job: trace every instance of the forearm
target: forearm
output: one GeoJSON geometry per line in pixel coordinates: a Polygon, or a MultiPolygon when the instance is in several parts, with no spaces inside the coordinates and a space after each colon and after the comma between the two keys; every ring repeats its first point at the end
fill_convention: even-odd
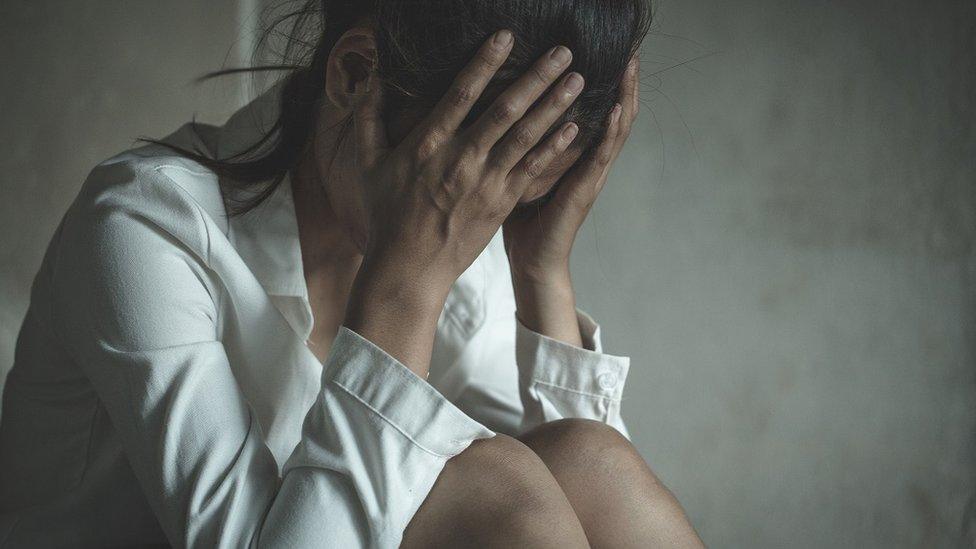
{"type": "Polygon", "coordinates": [[[516,329],[516,365],[519,376],[519,397],[522,413],[519,430],[523,432],[548,422],[569,418],[591,419],[611,425],[626,436],[627,430],[620,415],[623,387],[629,368],[629,358],[605,353],[601,346],[598,327],[591,317],[577,310],[567,269],[560,276],[543,278],[549,282],[542,285],[536,276],[527,284],[525,278],[515,279],[517,314],[521,323],[516,329]]]}
{"type": "Polygon", "coordinates": [[[388,267],[364,263],[353,285],[345,318],[344,325],[382,349],[423,379],[427,378],[437,323],[451,284],[436,282],[433,277],[408,275],[395,266],[388,267]]]}
{"type": "Polygon", "coordinates": [[[568,268],[544,276],[524,277],[513,275],[513,288],[515,296],[518,320],[527,328],[550,338],[579,347],[583,345],[576,313],[575,294],[568,268]]]}

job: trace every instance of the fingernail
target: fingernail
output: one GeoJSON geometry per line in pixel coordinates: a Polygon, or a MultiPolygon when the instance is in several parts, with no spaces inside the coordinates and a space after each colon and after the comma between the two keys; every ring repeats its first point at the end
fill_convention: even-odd
{"type": "Polygon", "coordinates": [[[501,47],[509,45],[513,39],[513,35],[511,31],[507,30],[501,30],[495,34],[493,40],[495,45],[501,47]]]}
{"type": "Polygon", "coordinates": [[[574,94],[578,93],[582,89],[584,84],[584,80],[580,74],[574,72],[570,74],[567,78],[566,83],[566,87],[568,91],[574,94]]]}
{"type": "Polygon", "coordinates": [[[574,123],[570,123],[563,131],[562,138],[565,141],[571,141],[575,138],[579,131],[578,126],[574,123]]]}
{"type": "Polygon", "coordinates": [[[552,60],[559,65],[563,65],[568,63],[572,59],[572,55],[569,49],[564,46],[558,46],[552,50],[551,55],[552,60]]]}
{"type": "Polygon", "coordinates": [[[619,117],[622,110],[622,107],[620,103],[616,103],[611,111],[610,116],[610,123],[612,124],[616,123],[619,117]]]}

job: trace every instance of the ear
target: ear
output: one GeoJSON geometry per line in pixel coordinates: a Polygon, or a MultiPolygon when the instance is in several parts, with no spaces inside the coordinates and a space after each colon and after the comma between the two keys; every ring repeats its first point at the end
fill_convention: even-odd
{"type": "Polygon", "coordinates": [[[365,96],[369,75],[373,72],[377,56],[375,35],[372,29],[365,27],[355,27],[345,32],[334,45],[327,62],[325,91],[328,98],[340,111],[351,112],[359,99],[365,96]]]}

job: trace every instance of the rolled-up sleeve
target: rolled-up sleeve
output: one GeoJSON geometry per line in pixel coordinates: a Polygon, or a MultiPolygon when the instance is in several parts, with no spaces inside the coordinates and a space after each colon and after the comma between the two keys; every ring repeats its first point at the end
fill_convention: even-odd
{"type": "Polygon", "coordinates": [[[304,421],[302,438],[281,473],[233,373],[231,361],[217,331],[220,282],[206,264],[203,245],[187,245],[143,216],[106,203],[75,212],[70,218],[58,270],[60,330],[115,427],[127,459],[170,543],[179,547],[394,547],[447,461],[476,439],[492,437],[494,433],[463,413],[428,384],[370,342],[346,328],[340,329],[323,368],[322,385],[304,421]]]}
{"type": "Polygon", "coordinates": [[[474,440],[494,436],[492,432],[459,410],[435,389],[377,346],[343,326],[334,342],[323,372],[321,397],[311,409],[306,420],[302,441],[284,467],[284,492],[287,498],[312,493],[317,496],[276,506],[271,528],[276,531],[281,517],[302,513],[312,525],[327,513],[332,521],[341,516],[349,523],[338,531],[325,532],[315,527],[272,534],[273,545],[320,546],[324,535],[332,536],[328,546],[348,547],[362,545],[367,530],[374,547],[394,547],[399,544],[403,531],[430,490],[447,460],[463,451],[474,440]],[[348,507],[339,511],[331,501],[337,491],[347,494],[348,507]],[[363,532],[350,539],[335,538],[338,532],[363,532]],[[307,471],[326,471],[331,474],[307,476],[307,471]]]}
{"type": "Polygon", "coordinates": [[[577,309],[577,318],[584,345],[582,348],[562,342],[532,331],[516,319],[516,362],[518,370],[520,396],[524,410],[522,430],[527,430],[546,422],[564,418],[580,418],[597,420],[611,425],[625,435],[629,435],[621,416],[621,401],[630,363],[629,357],[611,355],[603,352],[599,325],[586,313],[577,309]]]}

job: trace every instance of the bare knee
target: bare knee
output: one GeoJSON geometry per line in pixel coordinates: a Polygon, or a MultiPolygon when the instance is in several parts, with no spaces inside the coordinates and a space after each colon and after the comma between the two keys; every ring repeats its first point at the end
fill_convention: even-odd
{"type": "Polygon", "coordinates": [[[586,470],[594,473],[611,472],[617,475],[628,473],[644,475],[657,482],[657,478],[631,442],[612,426],[594,420],[570,418],[551,422],[543,425],[523,435],[520,439],[538,455],[554,473],[556,469],[569,468],[586,470]]]}
{"type": "Polygon", "coordinates": [[[592,420],[566,419],[546,424],[520,437],[546,464],[571,502],[594,547],[631,547],[650,546],[701,547],[701,543],[680,505],[673,495],[660,481],[627,438],[611,426],[592,420]]]}
{"type": "Polygon", "coordinates": [[[512,507],[518,508],[517,514],[530,515],[537,509],[557,506],[565,498],[541,459],[524,444],[508,436],[498,435],[490,439],[477,441],[466,451],[448,462],[445,468],[445,473],[465,480],[471,494],[483,503],[483,510],[493,515],[501,515],[507,519],[505,515],[514,514],[512,507]]]}
{"type": "Polygon", "coordinates": [[[455,546],[471,544],[481,546],[577,546],[585,543],[585,535],[570,503],[543,461],[525,444],[510,437],[498,435],[490,439],[476,441],[466,450],[448,462],[433,489],[405,533],[404,546],[412,545],[407,541],[414,540],[416,546],[455,546]]]}

